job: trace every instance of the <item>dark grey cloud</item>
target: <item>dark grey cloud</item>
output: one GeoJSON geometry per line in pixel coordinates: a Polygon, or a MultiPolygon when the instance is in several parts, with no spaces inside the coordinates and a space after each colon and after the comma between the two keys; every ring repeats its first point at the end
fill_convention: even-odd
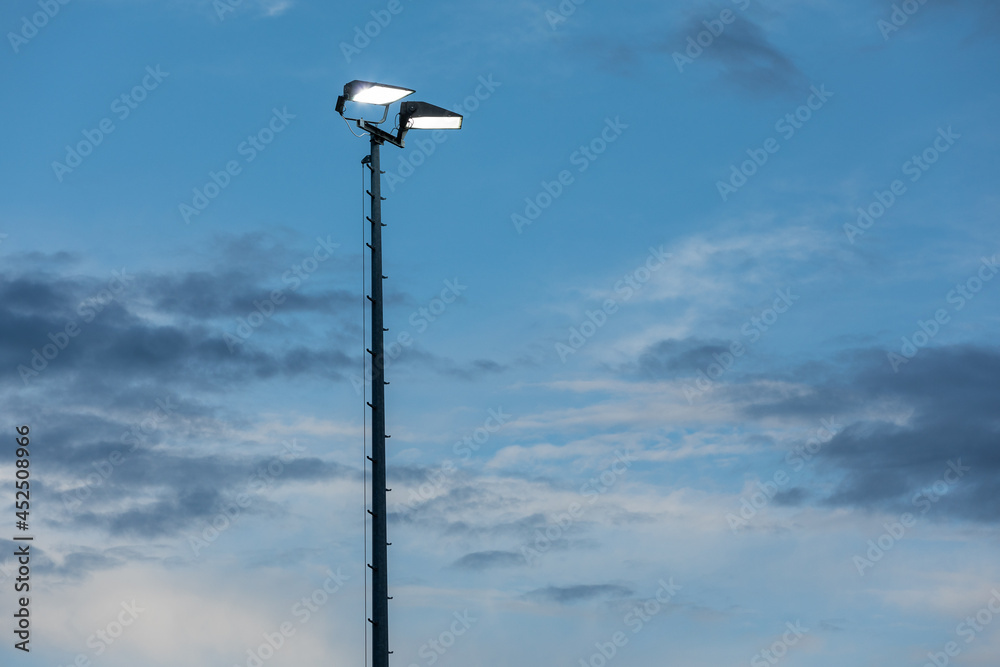
{"type": "Polygon", "coordinates": [[[455,561],[452,566],[459,569],[474,570],[479,571],[494,568],[526,566],[527,562],[521,554],[516,552],[494,550],[469,553],[455,561]]]}
{"type": "Polygon", "coordinates": [[[492,375],[501,373],[507,370],[507,366],[493,360],[487,359],[478,359],[465,363],[451,362],[442,372],[460,379],[468,381],[475,380],[488,375],[492,375]]]}
{"type": "Polygon", "coordinates": [[[189,429],[196,441],[213,438],[214,431],[201,432],[189,417],[198,412],[179,404],[153,431],[133,430],[147,415],[137,414],[127,422],[104,416],[50,412],[37,422],[46,424],[35,437],[44,438],[45,446],[33,451],[33,464],[46,473],[33,484],[33,490],[48,510],[44,522],[63,529],[96,528],[113,536],[155,538],[175,536],[197,528],[231,506],[242,493],[253,499],[249,507],[241,507],[241,514],[248,515],[281,510],[265,499],[269,489],[303,481],[342,479],[360,479],[360,471],[274,444],[274,454],[244,455],[237,446],[226,454],[200,455],[171,449],[165,431],[176,437],[189,429]],[[57,491],[48,479],[62,480],[57,491]],[[138,438],[122,439],[127,434],[138,438]]]}
{"type": "MultiPolygon", "coordinates": [[[[665,59],[673,74],[678,75],[677,63],[680,58],[680,74],[687,76],[694,72],[708,73],[739,92],[756,96],[803,92],[809,88],[810,82],[791,56],[774,44],[764,28],[730,3],[702,3],[684,14],[683,18],[654,31],[634,30],[628,38],[622,38],[620,32],[592,34],[564,40],[571,50],[596,62],[598,66],[619,76],[630,77],[641,76],[643,66],[650,55],[661,61],[665,59]],[[734,21],[722,25],[719,20],[722,9],[732,12],[734,21]],[[720,34],[711,34],[704,22],[723,27],[720,34]],[[711,35],[711,41],[703,36],[698,45],[700,33],[711,35]],[[694,40],[696,45],[690,46],[689,39],[694,40]]],[[[652,18],[649,22],[662,23],[663,19],[652,18]]],[[[563,42],[564,38],[556,35],[557,42],[563,42]]]]}
{"type": "MultiPolygon", "coordinates": [[[[86,546],[70,545],[67,551],[61,555],[57,562],[50,555],[48,549],[37,543],[31,543],[31,562],[32,574],[42,575],[49,582],[57,580],[79,580],[96,571],[113,569],[133,561],[152,560],[140,550],[129,547],[115,547],[104,549],[96,549],[86,546]]],[[[16,560],[13,555],[16,549],[24,543],[0,538],[0,547],[4,556],[0,558],[0,566],[6,568],[8,576],[13,576],[16,571],[16,560]]]]}
{"type": "MultiPolygon", "coordinates": [[[[773,45],[762,28],[744,15],[737,12],[736,20],[706,48],[700,58],[715,64],[719,69],[721,78],[744,92],[756,95],[767,95],[808,89],[808,79],[789,56],[773,45]]],[[[705,29],[701,19],[691,19],[680,31],[682,35],[694,35],[705,29]]]]}
{"type": "Polygon", "coordinates": [[[597,599],[613,599],[624,598],[632,594],[632,590],[624,586],[612,584],[599,584],[595,585],[577,585],[564,587],[550,586],[530,591],[524,595],[526,599],[538,602],[552,602],[565,605],[589,601],[597,599]]]}
{"type": "Polygon", "coordinates": [[[459,361],[431,353],[423,349],[418,344],[404,349],[398,357],[391,359],[386,366],[387,370],[393,366],[402,367],[412,367],[417,366],[439,374],[469,382],[477,381],[486,377],[503,373],[515,366],[521,366],[530,365],[527,360],[522,359],[512,364],[503,364],[491,359],[477,359],[470,361],[459,361]]]}
{"type": "Polygon", "coordinates": [[[776,493],[773,498],[773,502],[778,505],[789,506],[801,505],[810,495],[809,490],[799,487],[795,487],[790,489],[776,493]]]}
{"type": "Polygon", "coordinates": [[[848,619],[840,618],[834,618],[832,619],[821,619],[819,625],[820,629],[827,632],[843,632],[847,629],[845,626],[849,623],[848,619]]]}
{"type": "Polygon", "coordinates": [[[260,282],[256,275],[233,270],[222,274],[203,271],[172,275],[148,277],[142,284],[143,296],[149,298],[158,312],[182,315],[202,320],[221,318],[244,318],[256,310],[256,304],[270,300],[272,291],[281,290],[281,304],[276,307],[281,313],[300,312],[331,312],[360,305],[360,295],[346,290],[328,290],[311,293],[289,290],[293,283],[286,283],[276,277],[269,283],[260,282]]]}
{"type": "Polygon", "coordinates": [[[222,493],[216,488],[210,487],[180,488],[173,487],[168,496],[146,504],[120,511],[97,512],[87,511],[76,514],[74,523],[87,527],[99,527],[116,536],[154,538],[175,535],[199,519],[207,519],[220,512],[224,503],[222,493]]]}
{"type": "MultiPolygon", "coordinates": [[[[535,530],[549,525],[548,517],[541,513],[534,513],[510,519],[496,520],[481,518],[495,515],[495,510],[504,509],[516,514],[523,506],[523,498],[504,495],[495,491],[482,488],[473,481],[463,482],[459,481],[435,497],[407,505],[404,498],[402,503],[398,504],[391,499],[387,518],[390,523],[406,524],[433,531],[448,538],[483,540],[496,537],[505,537],[518,544],[525,544],[534,539],[535,530]],[[461,507],[477,516],[477,520],[473,523],[460,519],[451,518],[455,507],[461,507]]],[[[427,478],[422,476],[412,481],[419,482],[427,478]]]]}
{"type": "Polygon", "coordinates": [[[121,381],[152,377],[203,389],[220,390],[233,383],[303,375],[336,378],[357,363],[339,348],[277,343],[287,330],[284,321],[297,314],[318,313],[336,329],[359,316],[353,305],[361,302],[340,290],[284,290],[284,302],[274,307],[274,316],[255,328],[238,329],[238,317],[247,318],[259,303],[269,298],[271,287],[258,285],[253,277],[242,271],[223,270],[217,273],[197,272],[177,275],[131,274],[124,281],[90,276],[63,276],[39,272],[19,275],[0,274],[0,366],[10,370],[2,376],[9,385],[20,386],[68,381],[66,376],[101,378],[115,377],[121,381]]]}
{"type": "Polygon", "coordinates": [[[703,370],[714,361],[713,355],[727,352],[730,344],[722,341],[709,341],[690,338],[688,339],[666,339],[651,345],[641,352],[635,364],[623,370],[655,379],[668,379],[692,376],[703,370]]]}
{"type": "Polygon", "coordinates": [[[60,277],[43,275],[39,278],[20,276],[9,277],[0,275],[0,303],[13,312],[29,316],[33,315],[37,316],[52,312],[68,315],[72,302],[70,296],[78,285],[74,281],[60,277]]]}
{"type": "Polygon", "coordinates": [[[1000,349],[966,346],[925,349],[894,373],[884,351],[858,351],[840,360],[847,366],[822,377],[795,378],[811,385],[811,390],[802,394],[769,396],[760,390],[746,413],[753,418],[780,416],[819,422],[822,417],[855,414],[886,414],[885,418],[871,417],[845,425],[817,454],[816,471],[834,482],[834,490],[820,497],[793,489],[782,499],[789,504],[812,502],[829,505],[917,513],[987,522],[1000,522],[1000,381],[1000,349]]]}
{"type": "Polygon", "coordinates": [[[155,376],[164,381],[193,385],[206,390],[220,390],[232,384],[281,376],[291,377],[304,374],[338,379],[346,369],[355,367],[359,364],[340,350],[312,349],[300,344],[280,349],[266,350],[264,337],[228,345],[223,335],[234,332],[200,325],[161,324],[141,319],[119,304],[113,304],[86,326],[54,357],[44,349],[53,344],[50,335],[60,336],[67,322],[61,318],[23,317],[0,304],[0,362],[11,371],[4,376],[15,385],[41,384],[56,377],[64,383],[66,374],[105,376],[111,375],[125,379],[155,376]]]}

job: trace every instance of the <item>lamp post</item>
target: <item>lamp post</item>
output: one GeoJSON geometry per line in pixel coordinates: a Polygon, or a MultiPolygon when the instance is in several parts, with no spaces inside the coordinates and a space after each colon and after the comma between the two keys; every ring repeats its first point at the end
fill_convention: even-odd
{"type": "Polygon", "coordinates": [[[347,121],[356,121],[359,128],[370,135],[370,153],[362,162],[368,165],[371,173],[370,205],[371,239],[369,246],[371,250],[371,346],[368,351],[371,355],[373,368],[371,393],[372,425],[372,485],[371,513],[373,522],[372,539],[372,612],[372,667],[388,667],[388,600],[387,565],[386,486],[385,445],[385,391],[383,333],[383,302],[381,242],[381,192],[380,147],[385,141],[403,149],[405,135],[411,129],[461,129],[462,116],[424,102],[403,102],[400,106],[398,130],[394,135],[377,127],[387,118],[389,106],[416,91],[406,88],[356,80],[344,85],[344,94],[338,97],[336,110],[347,121]],[[346,102],[384,107],[381,120],[373,121],[348,117],[345,113],[346,102]]]}

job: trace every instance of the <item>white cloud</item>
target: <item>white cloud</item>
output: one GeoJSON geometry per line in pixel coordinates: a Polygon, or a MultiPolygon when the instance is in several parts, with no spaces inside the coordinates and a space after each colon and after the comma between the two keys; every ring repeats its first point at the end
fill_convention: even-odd
{"type": "Polygon", "coordinates": [[[261,0],[262,9],[265,16],[270,17],[277,17],[282,15],[292,8],[293,4],[294,4],[292,0],[261,0]]]}

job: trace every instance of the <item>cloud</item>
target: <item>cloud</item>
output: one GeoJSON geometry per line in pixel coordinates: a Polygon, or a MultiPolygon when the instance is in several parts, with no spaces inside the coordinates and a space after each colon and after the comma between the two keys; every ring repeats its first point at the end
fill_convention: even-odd
{"type": "Polygon", "coordinates": [[[290,0],[261,0],[262,10],[264,15],[269,18],[281,16],[289,10],[295,4],[290,0]]]}
{"type": "Polygon", "coordinates": [[[602,25],[602,32],[566,39],[567,46],[576,54],[596,61],[598,66],[620,77],[637,77],[645,59],[652,54],[658,59],[666,58],[674,75],[687,75],[691,72],[713,70],[722,82],[740,92],[756,96],[767,96],[805,90],[809,85],[809,80],[792,58],[772,42],[766,29],[728,3],[720,5],[709,3],[692,10],[682,8],[683,17],[669,16],[670,10],[657,17],[655,9],[647,18],[646,23],[667,26],[645,34],[633,34],[626,40],[619,36],[622,31],[635,32],[634,27],[622,28],[617,32],[607,25],[602,25]],[[721,9],[729,9],[734,15],[734,21],[723,25],[719,18],[721,9]],[[718,28],[709,31],[705,22],[724,28],[717,34],[718,28]],[[678,58],[686,58],[680,65],[681,73],[676,72],[678,58]],[[699,40],[700,33],[710,34],[711,41],[704,37],[699,40]],[[690,47],[689,39],[695,41],[695,47],[690,47]]]}
{"type": "Polygon", "coordinates": [[[288,293],[282,295],[281,312],[327,312],[332,309],[347,308],[357,303],[357,297],[354,293],[343,290],[331,290],[313,293],[307,293],[288,291],[288,285],[277,281],[272,285],[258,285],[258,280],[250,273],[239,271],[230,271],[224,274],[198,271],[181,274],[150,276],[143,285],[143,295],[159,313],[179,315],[200,319],[218,319],[236,317],[245,317],[256,309],[254,302],[262,302],[268,299],[272,290],[282,289],[288,293]]]}
{"type": "MultiPolygon", "coordinates": [[[[386,365],[387,369],[394,365],[407,365],[418,364],[436,373],[463,381],[470,382],[476,381],[486,377],[503,373],[510,369],[512,365],[508,364],[503,364],[494,360],[482,358],[469,361],[458,361],[429,352],[423,349],[417,344],[403,349],[397,358],[390,358],[386,365]]],[[[528,363],[524,360],[520,360],[515,363],[522,366],[528,363]]]]}
{"type": "Polygon", "coordinates": [[[550,586],[530,591],[524,595],[526,599],[538,602],[552,602],[565,605],[597,599],[613,599],[626,597],[632,594],[632,590],[621,585],[607,584],[599,584],[597,585],[577,585],[565,587],[550,586]]]}
{"type": "MultiPolygon", "coordinates": [[[[361,472],[303,448],[282,453],[278,467],[279,441],[295,427],[274,424],[270,414],[243,414],[230,403],[216,404],[219,396],[250,390],[267,380],[314,378],[342,379],[347,369],[359,366],[339,344],[352,335],[359,299],[336,287],[339,259],[333,258],[294,290],[281,276],[312,253],[313,240],[303,249],[260,233],[220,238],[190,254],[195,270],[133,272],[128,268],[103,275],[81,272],[77,259],[62,252],[47,256],[15,255],[0,274],[0,364],[8,369],[0,386],[0,396],[24,424],[43,425],[45,445],[32,453],[46,475],[32,483],[51,508],[39,525],[77,539],[95,531],[106,540],[159,540],[198,530],[246,493],[254,500],[241,514],[287,514],[290,502],[274,490],[295,484],[361,479],[361,472]],[[275,289],[284,289],[285,299],[248,339],[230,349],[223,337],[235,329],[235,317],[245,317],[275,289]],[[287,343],[291,327],[298,337],[287,343]]],[[[138,559],[139,552],[71,546],[51,566],[53,572],[71,579],[138,559]]],[[[341,439],[343,432],[307,432],[306,439],[341,439]]]]}
{"type": "MultiPolygon", "coordinates": [[[[35,452],[37,463],[48,471],[47,481],[40,486],[40,492],[54,499],[47,522],[64,530],[95,527],[110,536],[156,538],[176,535],[199,525],[232,507],[241,493],[253,499],[242,507],[241,515],[281,510],[267,498],[266,491],[288,484],[320,480],[361,479],[357,470],[291,450],[269,455],[248,455],[233,447],[226,453],[205,455],[179,450],[172,444],[179,430],[178,423],[187,425],[187,437],[198,441],[219,436],[201,431],[196,423],[184,418],[192,413],[177,405],[158,431],[124,442],[121,436],[134,432],[130,423],[105,417],[59,413],[46,415],[46,447],[35,452]]],[[[135,414],[134,420],[143,420],[142,414],[135,414]]]]}
{"type": "Polygon", "coordinates": [[[848,620],[843,618],[835,618],[833,619],[821,619],[819,625],[820,629],[827,632],[843,632],[847,629],[844,626],[848,624],[848,620]]]}
{"type": "Polygon", "coordinates": [[[358,301],[346,291],[307,285],[298,290],[281,282],[281,264],[275,272],[228,267],[213,272],[199,271],[166,274],[115,272],[106,277],[44,273],[0,273],[0,365],[16,371],[5,375],[7,382],[20,387],[85,378],[115,379],[125,382],[149,377],[216,391],[232,384],[283,376],[313,375],[338,379],[346,368],[357,364],[342,350],[304,345],[273,345],[292,323],[304,330],[302,318],[317,314],[332,319],[343,332],[357,313],[352,306],[358,301]],[[282,289],[281,304],[270,301],[272,292],[282,289]],[[259,276],[275,275],[272,285],[259,276]]]}
{"type": "Polygon", "coordinates": [[[731,343],[720,341],[703,341],[696,339],[666,339],[652,345],[642,352],[634,365],[634,370],[648,377],[659,379],[669,379],[694,375],[714,361],[713,355],[727,353],[731,343]]]}
{"type": "Polygon", "coordinates": [[[983,522],[1000,522],[1000,366],[1000,349],[962,345],[925,349],[894,374],[883,351],[866,350],[855,353],[848,373],[839,376],[832,371],[829,379],[821,379],[787,396],[758,394],[758,400],[744,409],[749,418],[788,417],[812,419],[834,415],[861,415],[835,435],[817,454],[817,472],[834,482],[830,492],[817,496],[794,490],[782,498],[788,504],[814,503],[823,505],[898,512],[910,511],[983,522]]]}
{"type": "MultiPolygon", "coordinates": [[[[705,48],[702,58],[715,63],[719,68],[723,79],[742,91],[755,95],[765,95],[800,90],[808,88],[808,79],[791,58],[772,44],[761,27],[743,15],[737,15],[736,19],[710,46],[705,48]]],[[[700,19],[692,19],[681,30],[682,34],[694,35],[705,29],[700,19]]]]}
{"type": "Polygon", "coordinates": [[[245,3],[240,0],[217,0],[213,3],[206,0],[196,0],[202,4],[208,4],[213,12],[222,18],[226,18],[231,12],[243,10],[251,11],[256,10],[259,16],[265,18],[277,18],[288,12],[295,4],[294,0],[255,0],[245,3]]]}
{"type": "Polygon", "coordinates": [[[796,487],[787,490],[779,492],[774,495],[773,500],[777,505],[790,506],[801,505],[810,495],[809,491],[800,487],[796,487]]]}
{"type": "Polygon", "coordinates": [[[521,554],[511,551],[500,551],[494,550],[469,553],[455,561],[452,566],[459,569],[476,570],[484,570],[493,568],[504,567],[524,566],[526,561],[521,554]]]}

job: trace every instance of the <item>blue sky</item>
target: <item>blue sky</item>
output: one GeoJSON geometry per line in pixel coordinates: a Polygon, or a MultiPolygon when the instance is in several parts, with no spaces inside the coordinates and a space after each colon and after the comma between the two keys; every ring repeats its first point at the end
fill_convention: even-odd
{"type": "MultiPolygon", "coordinates": [[[[994,665],[1000,652],[998,563],[1000,256],[996,178],[1000,12],[989,0],[649,2],[379,2],[348,5],[297,0],[17,0],[0,8],[3,140],[0,156],[0,347],[5,433],[27,423],[32,433],[32,643],[28,656],[11,646],[14,531],[3,535],[4,664],[160,666],[360,664],[365,651],[364,375],[363,158],[368,142],[351,136],[332,107],[344,83],[357,78],[407,86],[421,99],[465,114],[461,132],[410,132],[405,149],[383,148],[387,342],[410,336],[388,369],[391,637],[394,665],[870,665],[994,665]]],[[[13,522],[13,457],[0,461],[4,507],[13,522]]]]}

